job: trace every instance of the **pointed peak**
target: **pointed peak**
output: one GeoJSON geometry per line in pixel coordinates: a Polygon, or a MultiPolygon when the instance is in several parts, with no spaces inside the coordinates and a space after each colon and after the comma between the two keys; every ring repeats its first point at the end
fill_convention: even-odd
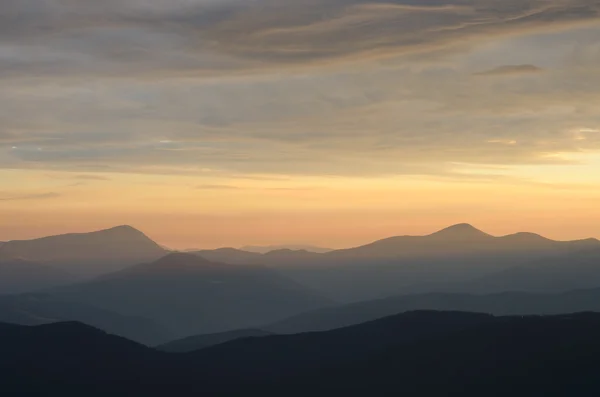
{"type": "Polygon", "coordinates": [[[151,240],[145,233],[129,225],[122,225],[114,227],[89,233],[84,233],[81,235],[92,235],[103,236],[111,238],[130,239],[139,241],[144,240],[151,240]]]}
{"type": "Polygon", "coordinates": [[[141,234],[143,233],[139,230],[129,225],[121,225],[99,231],[102,232],[111,232],[128,233],[132,233],[141,234]]]}
{"type": "Polygon", "coordinates": [[[459,239],[488,238],[492,236],[482,231],[467,223],[461,223],[443,229],[428,236],[437,237],[459,239]]]}

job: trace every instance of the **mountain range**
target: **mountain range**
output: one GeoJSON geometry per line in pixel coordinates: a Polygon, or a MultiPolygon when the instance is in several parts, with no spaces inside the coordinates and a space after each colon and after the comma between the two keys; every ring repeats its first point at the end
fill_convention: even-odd
{"type": "Polygon", "coordinates": [[[319,294],[283,277],[273,270],[260,266],[223,264],[212,262],[192,254],[172,253],[154,262],[141,264],[88,281],[47,291],[55,299],[83,303],[124,315],[148,318],[166,326],[174,335],[185,336],[200,333],[218,332],[247,327],[283,319],[293,313],[299,313],[326,306],[334,303],[319,294]]]}
{"type": "Polygon", "coordinates": [[[232,331],[210,334],[192,336],[176,340],[174,340],[156,347],[158,350],[175,353],[182,352],[189,352],[197,350],[243,338],[258,337],[274,335],[272,332],[256,329],[242,329],[232,331]]]}
{"type": "MultiPolygon", "coordinates": [[[[518,233],[497,238],[466,224],[459,224],[425,236],[404,236],[392,237],[354,248],[318,253],[305,250],[277,249],[262,254],[229,248],[191,252],[209,261],[237,265],[262,265],[273,269],[282,275],[338,301],[358,301],[405,293],[419,293],[435,291],[468,292],[488,292],[512,290],[546,292],[595,287],[600,279],[600,266],[596,266],[600,257],[600,241],[593,239],[570,241],[554,241],[532,233],[518,233]]],[[[168,251],[131,226],[120,226],[91,233],[68,234],[24,241],[10,241],[0,246],[0,279],[12,281],[0,285],[0,293],[26,292],[87,279],[125,269],[133,265],[150,262],[167,255],[168,251]]]]}
{"type": "Polygon", "coordinates": [[[600,314],[584,313],[555,316],[496,317],[484,314],[455,312],[411,312],[357,325],[325,332],[244,338],[185,354],[161,352],[103,332],[80,323],[62,323],[32,327],[0,324],[0,362],[2,391],[10,394],[85,395],[202,395],[219,396],[257,395],[266,396],[357,396],[372,395],[467,396],[593,396],[600,392],[599,370],[600,342],[597,337],[600,330],[600,314]]]}
{"type": "Polygon", "coordinates": [[[588,259],[600,254],[600,241],[593,239],[570,241],[554,241],[532,233],[520,233],[498,237],[494,237],[467,224],[459,224],[425,236],[401,236],[384,239],[367,245],[320,254],[303,251],[277,250],[262,255],[229,248],[193,252],[207,259],[228,263],[245,264],[259,263],[272,267],[285,276],[325,294],[335,300],[348,302],[372,299],[403,293],[419,293],[437,291],[474,292],[489,287],[496,291],[514,290],[563,291],[600,285],[600,264],[593,259],[590,266],[588,259]],[[537,266],[532,278],[530,269],[537,264],[554,263],[554,269],[545,277],[536,277],[545,271],[545,266],[537,266]],[[584,258],[581,266],[571,266],[573,258],[584,258]],[[555,278],[553,275],[561,272],[563,277],[555,278]]]}
{"type": "Polygon", "coordinates": [[[167,328],[147,318],[123,315],[118,313],[75,301],[65,301],[43,293],[11,295],[0,296],[0,322],[10,323],[22,325],[40,325],[61,322],[76,321],[88,324],[110,333],[131,339],[144,344],[153,345],[163,343],[173,339],[177,336],[170,333],[167,328]]]}
{"type": "Polygon", "coordinates": [[[334,250],[332,249],[315,246],[299,244],[288,244],[286,245],[280,245],[258,246],[244,246],[239,250],[250,252],[264,254],[274,251],[283,250],[302,251],[306,251],[316,253],[324,253],[329,252],[334,250]]]}
{"type": "Polygon", "coordinates": [[[496,315],[546,315],[589,311],[600,312],[600,288],[549,294],[544,293],[507,292],[481,295],[454,293],[434,293],[397,296],[330,307],[299,314],[273,324],[265,324],[260,328],[275,333],[292,333],[324,331],[357,324],[400,313],[419,310],[456,311],[478,312],[496,315]]]}
{"type": "Polygon", "coordinates": [[[570,311],[599,310],[600,293],[593,288],[600,286],[600,242],[594,239],[560,242],[529,233],[495,237],[461,223],[426,236],[407,236],[393,237],[355,248],[321,253],[298,250],[280,249],[262,254],[227,248],[186,253],[169,252],[132,227],[125,226],[84,234],[70,234],[29,241],[6,242],[0,249],[0,293],[26,293],[7,298],[11,304],[0,305],[0,320],[32,325],[61,321],[81,321],[146,344],[155,344],[195,335],[218,334],[258,328],[265,332],[288,333],[331,329],[406,311],[424,309],[477,311],[498,314],[556,314],[570,311]]]}

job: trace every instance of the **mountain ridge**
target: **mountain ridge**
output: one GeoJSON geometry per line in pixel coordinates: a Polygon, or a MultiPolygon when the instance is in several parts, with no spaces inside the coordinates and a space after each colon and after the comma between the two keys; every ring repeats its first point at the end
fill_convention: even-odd
{"type": "Polygon", "coordinates": [[[292,280],[287,279],[268,267],[249,265],[236,265],[213,262],[193,254],[185,253],[170,253],[156,261],[137,265],[78,284],[53,289],[47,292],[57,299],[84,303],[124,315],[145,317],[167,326],[176,337],[184,337],[192,334],[221,332],[239,328],[250,327],[256,324],[286,317],[290,313],[297,313],[331,304],[331,301],[292,280]]]}
{"type": "Polygon", "coordinates": [[[158,258],[167,252],[142,232],[128,225],[122,225],[111,228],[82,233],[69,233],[28,240],[12,240],[0,246],[0,259],[9,260],[13,258],[23,258],[35,262],[53,265],[77,275],[86,276],[94,276],[102,273],[124,268],[130,265],[158,258]]]}

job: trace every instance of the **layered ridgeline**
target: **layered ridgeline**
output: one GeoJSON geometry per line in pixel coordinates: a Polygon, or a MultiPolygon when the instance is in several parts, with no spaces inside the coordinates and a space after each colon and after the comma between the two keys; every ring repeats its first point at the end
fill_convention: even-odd
{"type": "Polygon", "coordinates": [[[325,248],[311,245],[293,244],[287,244],[285,245],[280,245],[258,246],[245,246],[239,249],[243,251],[264,254],[274,251],[286,250],[299,251],[304,251],[316,253],[324,253],[328,252],[333,251],[333,249],[325,248]]]}
{"type": "Polygon", "coordinates": [[[587,311],[600,312],[600,288],[549,294],[542,293],[507,292],[481,295],[457,293],[433,293],[397,296],[336,306],[299,314],[276,323],[263,325],[261,329],[276,333],[298,333],[330,330],[342,327],[354,325],[399,313],[421,310],[454,311],[465,311],[487,313],[495,315],[546,315],[587,311]]]}
{"type": "MultiPolygon", "coordinates": [[[[244,265],[259,264],[273,268],[282,275],[336,300],[350,302],[382,297],[403,293],[417,293],[441,291],[486,293],[511,290],[549,292],[600,286],[600,241],[593,239],[570,241],[554,241],[532,233],[520,233],[496,238],[467,224],[459,224],[426,236],[402,236],[389,238],[355,248],[319,253],[306,250],[276,249],[263,254],[230,248],[192,252],[212,262],[244,265]]],[[[56,236],[26,241],[11,241],[0,246],[0,278],[8,281],[0,285],[0,294],[34,290],[72,282],[75,277],[89,277],[124,269],[135,264],[150,262],[165,255],[169,252],[140,232],[127,225],[97,232],[56,236]]]]}
{"type": "Polygon", "coordinates": [[[412,312],[333,331],[293,335],[281,335],[240,339],[186,354],[166,353],[148,348],[79,323],[63,323],[33,327],[0,324],[0,366],[3,370],[0,379],[4,392],[11,394],[23,393],[106,395],[211,395],[228,396],[251,395],[274,396],[362,396],[366,395],[473,396],[591,396],[600,394],[600,380],[597,375],[600,368],[600,342],[597,337],[600,330],[600,315],[591,313],[541,317],[495,317],[483,314],[454,312],[412,312]]]}
{"type": "Polygon", "coordinates": [[[128,226],[120,226],[115,228],[87,233],[76,233],[53,236],[30,240],[17,240],[6,242],[0,246],[0,263],[10,262],[16,260],[23,260],[49,266],[53,268],[62,270],[77,276],[94,276],[122,269],[135,264],[155,260],[165,255],[167,251],[138,230],[128,226]]]}
{"type": "Polygon", "coordinates": [[[24,325],[38,325],[69,321],[76,321],[85,323],[113,334],[117,335],[149,345],[153,345],[172,340],[175,336],[164,327],[156,322],[144,317],[123,315],[87,304],[71,301],[65,301],[44,293],[28,294],[0,296],[0,322],[24,325]]]}
{"type": "Polygon", "coordinates": [[[239,264],[261,263],[275,268],[284,275],[322,292],[335,299],[345,301],[357,301],[388,296],[400,293],[417,293],[435,291],[489,292],[511,290],[534,291],[564,291],[575,288],[586,288],[600,286],[600,241],[593,239],[570,241],[554,241],[532,233],[520,233],[498,237],[487,234],[467,224],[459,224],[425,236],[401,236],[389,238],[355,248],[333,251],[321,254],[307,251],[277,250],[264,254],[248,252],[229,248],[199,251],[195,253],[211,260],[239,264]]]}
{"type": "Polygon", "coordinates": [[[225,264],[212,262],[192,254],[172,253],[154,262],[137,265],[121,271],[102,276],[91,281],[54,289],[48,292],[55,299],[86,304],[125,315],[148,318],[166,326],[177,336],[186,336],[201,333],[218,332],[250,327],[279,320],[288,316],[329,305],[331,301],[267,268],[259,266],[225,264]]]}
{"type": "Polygon", "coordinates": [[[156,347],[159,350],[167,352],[189,352],[198,350],[212,346],[244,338],[259,337],[274,335],[274,333],[259,329],[242,329],[238,330],[209,334],[197,335],[171,341],[156,347]]]}

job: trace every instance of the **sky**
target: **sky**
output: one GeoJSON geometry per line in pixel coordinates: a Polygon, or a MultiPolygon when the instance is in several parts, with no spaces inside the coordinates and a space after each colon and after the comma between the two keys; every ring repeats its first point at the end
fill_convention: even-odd
{"type": "Polygon", "coordinates": [[[101,0],[0,0],[0,241],[95,230],[123,224],[135,226],[162,244],[175,248],[209,248],[255,244],[309,243],[338,249],[394,235],[429,233],[455,223],[468,222],[494,235],[531,230],[559,240],[600,236],[600,0],[101,0]]]}

